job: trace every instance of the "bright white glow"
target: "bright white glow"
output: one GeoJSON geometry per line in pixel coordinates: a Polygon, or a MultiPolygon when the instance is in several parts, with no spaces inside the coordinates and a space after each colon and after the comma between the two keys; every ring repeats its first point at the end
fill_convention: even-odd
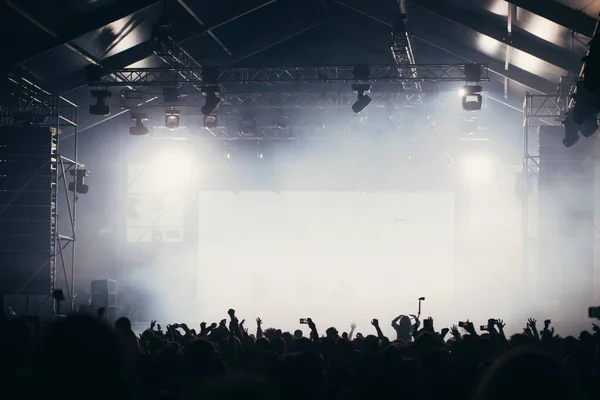
{"type": "Polygon", "coordinates": [[[501,50],[502,43],[488,36],[480,34],[478,37],[477,46],[480,51],[487,55],[494,56],[501,50]]]}
{"type": "MultiPolygon", "coordinates": [[[[144,41],[146,38],[141,36],[142,31],[145,35],[145,30],[138,27],[132,30],[136,22],[133,18],[128,16],[112,23],[100,31],[101,32],[108,30],[114,36],[113,43],[119,42],[105,55],[108,57],[117,54],[138,44],[144,41]]],[[[136,67],[139,67],[139,63],[136,63],[136,67]]]]}
{"type": "Polygon", "coordinates": [[[466,90],[464,88],[460,88],[458,91],[459,98],[460,96],[461,98],[465,96],[466,94],[466,90]]]}
{"type": "Polygon", "coordinates": [[[183,152],[170,151],[159,154],[152,162],[152,166],[156,174],[156,186],[162,190],[177,191],[184,190],[190,183],[193,172],[194,164],[188,155],[183,152]]]}
{"type": "Polygon", "coordinates": [[[564,28],[557,24],[549,20],[534,14],[531,14],[531,21],[526,25],[527,31],[545,40],[559,45],[563,45],[564,41],[561,34],[564,28]]]}
{"type": "Polygon", "coordinates": [[[488,5],[487,7],[489,11],[497,15],[506,17],[507,15],[508,17],[508,4],[506,1],[502,0],[493,0],[493,3],[488,5]]]}
{"type": "Polygon", "coordinates": [[[493,162],[490,156],[483,154],[467,156],[463,161],[463,172],[465,177],[468,181],[485,183],[491,180],[493,172],[493,162]]]}
{"type": "MultiPolygon", "coordinates": [[[[523,52],[515,49],[512,49],[511,63],[516,66],[522,69],[530,72],[534,74],[540,74],[543,76],[547,76],[551,67],[548,63],[528,53],[523,52]]],[[[554,71],[551,72],[556,74],[556,76],[561,76],[562,71],[554,66],[554,71]]]]}

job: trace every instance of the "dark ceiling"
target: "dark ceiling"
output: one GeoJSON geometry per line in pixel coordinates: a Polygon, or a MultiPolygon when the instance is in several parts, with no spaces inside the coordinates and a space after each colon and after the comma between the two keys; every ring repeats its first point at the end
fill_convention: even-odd
{"type": "MultiPolygon", "coordinates": [[[[362,62],[386,64],[393,62],[390,46],[391,23],[398,10],[397,0],[185,0],[10,0],[1,2],[3,34],[0,38],[4,50],[0,68],[28,76],[48,90],[59,91],[75,101],[82,99],[85,67],[94,64],[115,68],[160,66],[163,62],[153,53],[156,45],[151,39],[152,29],[164,14],[171,21],[170,36],[203,65],[271,66],[352,64],[362,62]]],[[[553,93],[562,75],[577,74],[600,9],[600,0],[509,0],[408,0],[408,26],[417,63],[459,63],[474,62],[490,64],[492,82],[488,91],[518,102],[525,92],[553,93]]]]}

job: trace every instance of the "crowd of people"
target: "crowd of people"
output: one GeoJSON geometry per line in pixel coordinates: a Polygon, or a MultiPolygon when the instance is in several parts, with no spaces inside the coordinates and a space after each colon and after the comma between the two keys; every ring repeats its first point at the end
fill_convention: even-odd
{"type": "Polygon", "coordinates": [[[0,315],[0,360],[2,366],[0,398],[84,397],[90,399],[233,399],[238,398],[283,399],[361,399],[382,397],[432,399],[592,399],[600,393],[596,386],[600,377],[600,328],[592,324],[592,332],[583,332],[577,337],[559,337],[548,319],[540,327],[535,319],[528,320],[522,332],[507,337],[503,320],[491,319],[477,330],[472,322],[464,321],[437,331],[432,318],[420,320],[419,316],[399,316],[391,321],[396,337],[386,337],[382,332],[380,320],[373,319],[369,327],[361,327],[362,334],[353,323],[347,333],[330,327],[321,334],[316,321],[306,319],[306,331],[285,332],[268,326],[259,318],[247,322],[230,309],[223,320],[213,323],[200,323],[197,329],[180,324],[162,326],[153,321],[142,334],[135,334],[128,318],[120,318],[113,324],[98,316],[74,315],[58,319],[44,326],[33,316],[0,315]]]}

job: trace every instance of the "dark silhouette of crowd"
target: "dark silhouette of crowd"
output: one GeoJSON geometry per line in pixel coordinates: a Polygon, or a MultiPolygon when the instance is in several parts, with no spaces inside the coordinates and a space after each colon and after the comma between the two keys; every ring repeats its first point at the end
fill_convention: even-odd
{"type": "Polygon", "coordinates": [[[418,316],[400,316],[391,321],[397,337],[388,338],[382,332],[381,323],[376,319],[360,334],[353,323],[349,331],[341,333],[333,327],[326,328],[323,335],[315,320],[307,319],[306,331],[286,332],[266,326],[260,318],[247,322],[230,309],[227,317],[217,323],[201,323],[197,330],[184,324],[161,326],[154,321],[142,334],[135,334],[128,318],[121,318],[112,324],[98,316],[74,315],[58,319],[43,327],[36,317],[0,315],[1,399],[83,398],[90,399],[374,399],[381,398],[416,399],[593,399],[600,395],[600,329],[593,324],[593,332],[583,332],[577,337],[559,337],[547,319],[542,325],[530,319],[521,333],[506,337],[502,320],[491,319],[477,332],[473,323],[468,321],[437,331],[432,318],[420,320],[418,316]]]}

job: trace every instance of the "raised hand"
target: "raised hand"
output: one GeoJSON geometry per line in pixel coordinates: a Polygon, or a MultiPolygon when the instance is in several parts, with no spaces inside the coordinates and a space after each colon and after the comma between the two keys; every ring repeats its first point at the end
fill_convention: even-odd
{"type": "Polygon", "coordinates": [[[201,322],[200,325],[202,331],[205,331],[207,326],[207,323],[205,322],[201,322]]]}
{"type": "Polygon", "coordinates": [[[159,324],[157,324],[157,330],[159,331],[163,330],[161,328],[161,325],[159,324]]]}
{"type": "Polygon", "coordinates": [[[440,335],[442,339],[449,333],[450,329],[448,328],[443,328],[440,334],[440,335]]]}
{"type": "Polygon", "coordinates": [[[371,323],[374,327],[378,327],[379,326],[379,322],[378,319],[373,319],[371,322],[371,323]]]}
{"type": "Polygon", "coordinates": [[[505,324],[502,319],[498,319],[496,322],[496,327],[497,325],[498,330],[502,331],[504,329],[505,325],[505,324]]]}
{"type": "Polygon", "coordinates": [[[232,319],[235,315],[235,310],[233,309],[229,309],[228,312],[228,314],[232,319]]]}
{"type": "Polygon", "coordinates": [[[256,317],[256,322],[258,327],[261,327],[262,326],[262,322],[263,322],[259,316],[257,319],[256,317]]]}
{"type": "Polygon", "coordinates": [[[356,329],[357,325],[356,323],[352,322],[350,325],[351,331],[354,331],[356,329]]]}
{"type": "Polygon", "coordinates": [[[156,325],[157,320],[156,322],[156,320],[152,320],[150,325],[150,329],[153,330],[156,325]]]}
{"type": "Polygon", "coordinates": [[[532,330],[536,329],[536,325],[537,321],[535,319],[531,318],[529,318],[527,324],[527,326],[531,328],[532,330]]]}
{"type": "Polygon", "coordinates": [[[533,336],[532,330],[531,330],[529,326],[528,326],[523,329],[523,333],[529,336],[533,336]]]}
{"type": "Polygon", "coordinates": [[[242,320],[239,324],[240,327],[242,327],[245,321],[245,319],[242,319],[242,320]]]}

